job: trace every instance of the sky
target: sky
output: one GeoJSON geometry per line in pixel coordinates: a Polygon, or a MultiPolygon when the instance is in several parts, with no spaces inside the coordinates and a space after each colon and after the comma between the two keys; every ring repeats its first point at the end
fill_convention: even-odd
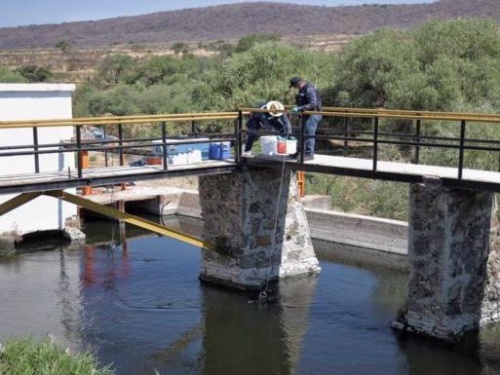
{"type": "MultiPolygon", "coordinates": [[[[138,15],[156,12],[225,4],[249,2],[253,0],[119,0],[0,0],[0,27],[8,27],[35,24],[60,23],[64,22],[94,20],[124,16],[138,15]]],[[[312,0],[267,0],[274,2],[324,6],[358,5],[365,4],[402,4],[431,3],[431,0],[312,0]]]]}

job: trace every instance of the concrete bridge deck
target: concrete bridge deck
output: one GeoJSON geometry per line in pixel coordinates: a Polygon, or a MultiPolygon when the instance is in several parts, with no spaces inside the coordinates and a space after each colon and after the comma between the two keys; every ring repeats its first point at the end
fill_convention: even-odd
{"type": "Polygon", "coordinates": [[[168,170],[164,170],[162,166],[157,166],[151,165],[139,167],[120,166],[116,167],[95,168],[83,169],[82,178],[78,178],[77,170],[54,172],[45,172],[26,174],[8,175],[0,176],[0,194],[15,193],[33,192],[91,186],[108,185],[136,181],[156,179],[166,177],[175,177],[191,175],[226,173],[232,171],[236,166],[233,160],[212,160],[194,164],[169,166],[168,170]]]}
{"type": "Polygon", "coordinates": [[[259,166],[279,166],[284,160],[287,167],[308,172],[317,172],[336,175],[370,178],[393,181],[408,182],[421,182],[426,178],[432,177],[440,178],[444,186],[460,188],[465,188],[483,190],[500,191],[500,172],[470,169],[463,169],[461,178],[458,177],[458,168],[394,162],[378,161],[374,171],[373,166],[373,160],[357,158],[316,154],[314,160],[301,163],[295,160],[280,156],[257,155],[244,158],[245,164],[259,166]]]}

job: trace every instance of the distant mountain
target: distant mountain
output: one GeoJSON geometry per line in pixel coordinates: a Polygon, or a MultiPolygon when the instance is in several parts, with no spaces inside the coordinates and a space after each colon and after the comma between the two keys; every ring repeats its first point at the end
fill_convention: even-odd
{"type": "Polygon", "coordinates": [[[500,19],[500,0],[441,0],[431,4],[401,5],[374,5],[323,7],[276,3],[245,3],[156,13],[139,16],[114,18],[98,21],[76,22],[48,25],[0,28],[0,49],[10,49],[36,47],[52,47],[58,42],[63,40],[68,41],[77,47],[101,47],[127,43],[169,43],[177,41],[189,42],[194,41],[235,39],[251,33],[275,33],[285,36],[299,36],[325,34],[363,34],[384,26],[392,28],[408,28],[418,25],[431,18],[446,19],[461,17],[480,17],[500,19]]]}

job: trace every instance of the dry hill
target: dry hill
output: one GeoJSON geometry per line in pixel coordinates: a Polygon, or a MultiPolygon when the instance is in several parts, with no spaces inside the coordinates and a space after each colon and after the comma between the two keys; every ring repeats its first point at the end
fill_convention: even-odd
{"type": "Polygon", "coordinates": [[[120,44],[145,44],[170,43],[176,41],[224,40],[239,38],[250,33],[275,33],[285,36],[300,36],[324,34],[363,34],[383,26],[394,28],[408,28],[419,24],[431,18],[447,19],[461,17],[486,17],[496,19],[500,19],[500,0],[441,0],[431,4],[403,5],[374,5],[327,7],[309,6],[275,3],[248,3],[155,13],[141,16],[113,18],[99,21],[75,22],[52,25],[28,26],[9,28],[0,28],[0,49],[10,49],[40,47],[52,47],[61,40],[69,41],[74,47],[103,47],[120,44]]]}

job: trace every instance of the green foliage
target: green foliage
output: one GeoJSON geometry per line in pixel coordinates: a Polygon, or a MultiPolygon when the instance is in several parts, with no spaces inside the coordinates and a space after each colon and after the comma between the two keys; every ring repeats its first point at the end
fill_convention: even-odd
{"type": "Polygon", "coordinates": [[[135,63],[133,58],[127,55],[123,54],[114,54],[106,57],[99,67],[97,77],[98,81],[103,83],[107,85],[116,85],[123,82],[126,82],[127,78],[127,75],[132,74],[132,69],[135,63]]]}
{"type": "Polygon", "coordinates": [[[16,375],[20,374],[27,375],[87,375],[91,374],[98,375],[113,375],[115,372],[108,367],[104,368],[99,368],[95,359],[89,353],[77,354],[68,354],[64,350],[53,345],[48,339],[41,342],[35,342],[31,340],[14,340],[6,343],[4,350],[0,355],[0,374],[5,375],[16,375]]]}
{"type": "Polygon", "coordinates": [[[487,57],[492,57],[496,58],[500,57],[500,43],[498,25],[492,21],[479,19],[459,19],[451,21],[431,21],[426,23],[415,31],[412,35],[419,50],[419,59],[425,69],[428,65],[432,64],[443,56],[464,60],[477,61],[487,57]]]}
{"type": "Polygon", "coordinates": [[[332,199],[332,207],[337,210],[348,212],[355,212],[359,214],[375,216],[400,220],[407,220],[408,216],[408,196],[409,192],[407,184],[375,180],[364,179],[317,174],[306,174],[306,188],[307,194],[331,195],[332,199]]]}
{"type": "Polygon", "coordinates": [[[239,53],[247,51],[254,47],[257,44],[272,41],[270,42],[275,42],[281,40],[281,36],[277,34],[250,34],[240,39],[234,49],[234,52],[239,53]]]}
{"type": "Polygon", "coordinates": [[[0,83],[23,83],[27,82],[26,78],[25,78],[18,72],[14,72],[4,67],[0,66],[0,83]]]}
{"type": "Polygon", "coordinates": [[[338,99],[337,103],[364,107],[379,107],[404,109],[449,110],[461,103],[473,103],[479,105],[490,103],[497,109],[500,105],[500,39],[497,25],[490,21],[461,19],[454,21],[431,21],[414,31],[396,31],[383,29],[353,42],[340,54],[339,65],[341,69],[340,78],[335,90],[338,99]]]}
{"type": "Polygon", "coordinates": [[[175,42],[171,47],[171,48],[174,52],[177,55],[181,53],[184,55],[188,53],[190,49],[188,44],[184,42],[175,42]]]}
{"type": "Polygon", "coordinates": [[[288,85],[290,77],[300,74],[320,86],[327,84],[333,73],[328,63],[330,55],[306,51],[301,51],[289,45],[277,42],[266,42],[255,45],[250,51],[237,54],[222,63],[218,69],[207,72],[203,75],[193,92],[193,101],[199,104],[200,109],[234,110],[239,107],[252,106],[257,102],[273,99],[287,103],[294,102],[294,93],[290,90],[288,85]]]}
{"type": "Polygon", "coordinates": [[[57,48],[61,50],[61,52],[66,53],[70,52],[71,48],[72,50],[72,45],[69,41],[65,40],[60,40],[55,44],[55,48],[57,48]]]}
{"type": "Polygon", "coordinates": [[[34,83],[44,82],[52,77],[52,72],[47,68],[34,65],[27,65],[29,66],[24,66],[16,71],[29,82],[34,83]]]}

